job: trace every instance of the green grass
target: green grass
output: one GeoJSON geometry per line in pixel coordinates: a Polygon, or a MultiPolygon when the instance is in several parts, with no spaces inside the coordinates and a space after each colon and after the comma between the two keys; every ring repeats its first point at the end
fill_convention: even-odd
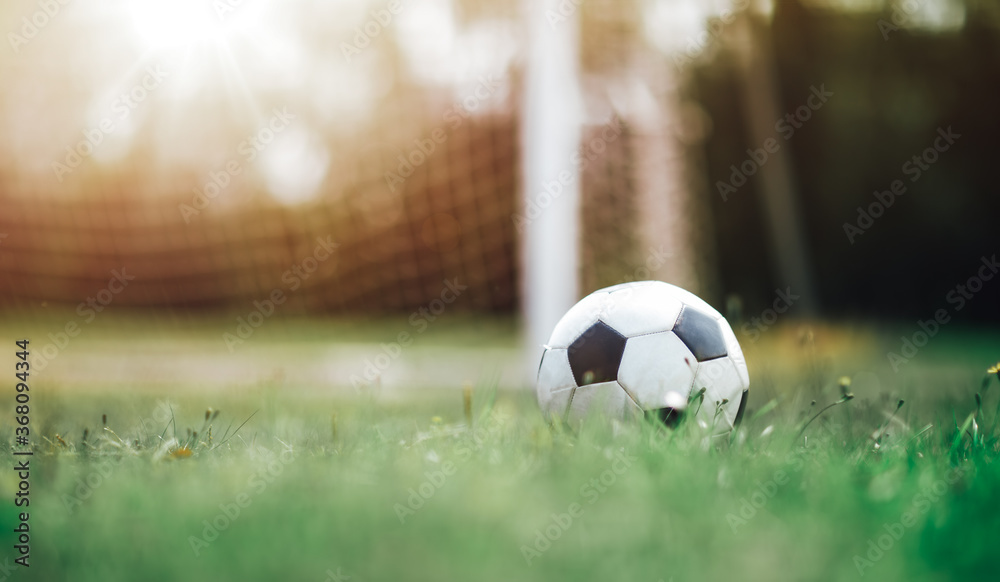
{"type": "MultiPolygon", "coordinates": [[[[945,368],[920,362],[898,375],[878,374],[877,389],[852,384],[855,398],[825,411],[798,436],[799,430],[820,408],[841,398],[838,377],[874,369],[876,358],[848,368],[853,341],[823,343],[841,331],[818,332],[816,344],[798,348],[777,329],[766,344],[746,346],[753,373],[753,397],[745,423],[733,439],[707,440],[696,425],[669,432],[653,424],[611,425],[592,418],[579,432],[545,423],[529,392],[494,391],[485,383],[474,389],[469,427],[461,390],[422,391],[402,400],[295,390],[274,379],[249,388],[200,394],[77,393],[69,386],[33,390],[33,425],[38,436],[31,476],[31,568],[13,571],[14,580],[327,580],[331,571],[359,580],[651,580],[940,580],[997,578],[991,558],[1000,524],[998,380],[981,383],[988,362],[951,361],[945,368]],[[193,550],[191,539],[241,499],[245,506],[217,538],[193,550]],[[860,574],[855,555],[868,560],[869,542],[887,534],[886,523],[899,539],[888,537],[860,574]],[[419,489],[431,493],[419,508],[400,512],[419,489]],[[534,545],[546,527],[559,536],[546,547],[534,545]],[[896,529],[907,511],[914,521],[896,529]],[[206,423],[208,406],[220,412],[206,423]],[[603,493],[590,483],[605,478],[603,493]],[[524,547],[538,551],[526,560],[524,547]]],[[[0,474],[0,579],[5,556],[13,566],[14,475],[7,469],[0,474]]],[[[0,426],[4,466],[11,466],[12,426],[0,426]]]]}

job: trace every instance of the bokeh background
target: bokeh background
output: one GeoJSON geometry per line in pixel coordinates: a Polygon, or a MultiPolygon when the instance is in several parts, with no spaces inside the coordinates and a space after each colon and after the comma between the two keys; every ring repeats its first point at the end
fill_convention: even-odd
{"type": "MultiPolygon", "coordinates": [[[[84,1],[3,4],[0,21],[7,42],[0,54],[0,302],[7,322],[40,322],[54,333],[122,267],[135,278],[107,309],[117,317],[140,318],[133,335],[147,339],[192,328],[213,344],[277,288],[288,294],[277,319],[408,317],[440,297],[445,279],[467,286],[448,311],[517,336],[531,289],[523,279],[533,256],[569,251],[574,296],[634,277],[657,256],[649,275],[690,288],[732,316],[735,325],[772,305],[780,288],[802,296],[787,315],[910,324],[945,306],[945,296],[996,252],[996,92],[1000,63],[1000,6],[988,0],[565,1],[548,13],[521,2],[475,0],[226,2],[84,1]],[[576,140],[586,162],[564,164],[578,179],[579,198],[567,194],[577,231],[544,233],[527,244],[517,221],[552,179],[525,172],[536,150],[524,122],[536,108],[529,74],[540,45],[569,49],[576,140]],[[899,178],[908,189],[865,233],[850,240],[843,229],[899,178]],[[961,137],[912,183],[903,166],[950,126],[961,137]],[[781,148],[727,197],[718,188],[771,137],[781,148]],[[833,94],[787,138],[776,129],[785,115],[801,109],[820,86],[833,94]],[[292,290],[287,271],[312,256],[319,236],[338,247],[292,290]]],[[[965,325],[984,325],[1000,321],[1000,306],[988,289],[954,316],[965,325]]],[[[267,323],[269,338],[290,339],[302,329],[267,323]]],[[[342,327],[315,328],[315,338],[336,340],[342,327]]],[[[192,340],[187,355],[208,353],[192,340]]]]}
{"type": "Polygon", "coordinates": [[[1000,277],[975,279],[997,251],[997,89],[1000,88],[1000,2],[996,0],[33,0],[0,2],[0,449],[31,450],[30,483],[20,470],[0,469],[0,580],[994,580],[1000,408],[994,387],[1000,353],[1000,277]],[[745,354],[751,380],[744,423],[727,438],[710,441],[694,422],[662,432],[656,424],[545,422],[532,391],[542,345],[566,308],[602,285],[661,278],[695,291],[729,318],[745,354]],[[14,502],[30,486],[31,568],[13,568],[22,520],[14,502]],[[875,193],[907,188],[881,215],[875,193]],[[30,339],[29,376],[16,340],[30,339]]]}

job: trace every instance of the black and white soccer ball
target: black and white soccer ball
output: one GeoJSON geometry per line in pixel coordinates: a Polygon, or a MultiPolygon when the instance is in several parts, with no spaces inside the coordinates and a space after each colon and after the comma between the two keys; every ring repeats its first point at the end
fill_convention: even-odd
{"type": "Polygon", "coordinates": [[[699,297],[681,288],[659,281],[642,281],[622,284],[598,290],[579,301],[557,324],[544,351],[538,372],[537,395],[542,410],[550,417],[574,423],[589,415],[619,419],[654,415],[672,425],[683,415],[693,415],[697,422],[717,434],[727,432],[739,424],[746,406],[749,378],[744,356],[730,325],[720,313],[699,297]]]}

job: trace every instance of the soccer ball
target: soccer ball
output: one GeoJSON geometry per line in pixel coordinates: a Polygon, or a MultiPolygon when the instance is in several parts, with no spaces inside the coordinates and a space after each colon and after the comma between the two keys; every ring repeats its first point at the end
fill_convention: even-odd
{"type": "Polygon", "coordinates": [[[694,415],[698,423],[717,434],[731,431],[740,422],[746,406],[749,378],[744,356],[731,327],[721,314],[700,298],[681,288],[659,281],[642,281],[622,284],[598,290],[579,301],[557,324],[543,353],[537,376],[537,395],[540,406],[547,416],[575,424],[589,415],[620,419],[655,415],[669,425],[675,425],[683,415],[694,415]]]}

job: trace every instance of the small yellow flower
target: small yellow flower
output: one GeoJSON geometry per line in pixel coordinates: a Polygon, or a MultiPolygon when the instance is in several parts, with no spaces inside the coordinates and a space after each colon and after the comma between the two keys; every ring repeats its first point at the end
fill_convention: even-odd
{"type": "Polygon", "coordinates": [[[846,376],[841,376],[838,381],[843,400],[849,400],[854,398],[854,394],[850,392],[850,388],[852,381],[850,377],[846,376]]]}
{"type": "Polygon", "coordinates": [[[431,418],[431,422],[436,425],[442,423],[443,421],[442,417],[438,416],[435,416],[431,418]]]}
{"type": "Polygon", "coordinates": [[[192,453],[191,449],[185,446],[183,446],[173,450],[170,454],[170,458],[177,459],[191,457],[193,453],[192,453]]]}
{"type": "Polygon", "coordinates": [[[983,380],[983,391],[987,388],[989,384],[989,375],[993,374],[997,376],[998,380],[1000,380],[1000,363],[998,363],[987,369],[987,374],[983,380]]]}

